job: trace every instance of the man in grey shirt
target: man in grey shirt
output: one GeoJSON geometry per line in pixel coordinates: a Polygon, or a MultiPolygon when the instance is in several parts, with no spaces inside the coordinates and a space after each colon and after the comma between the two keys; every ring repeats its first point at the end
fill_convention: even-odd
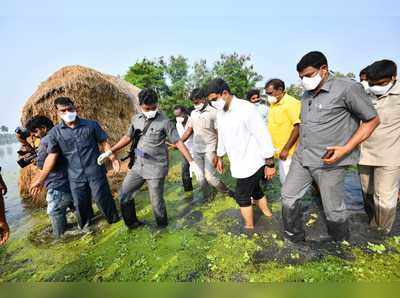
{"type": "Polygon", "coordinates": [[[130,229],[136,228],[144,224],[137,219],[134,200],[134,194],[147,182],[154,216],[158,227],[162,228],[168,226],[167,213],[163,194],[165,177],[167,176],[169,163],[166,141],[176,147],[188,161],[193,171],[199,180],[201,173],[199,167],[195,164],[188,150],[184,144],[180,139],[175,126],[164,114],[158,111],[158,97],[156,93],[153,89],[143,89],[139,94],[139,102],[142,112],[137,114],[133,117],[132,122],[126,135],[121,138],[110,150],[100,155],[97,163],[102,164],[105,159],[123,148],[136,139],[135,132],[140,131],[140,137],[135,150],[135,158],[133,166],[128,172],[123,182],[120,195],[121,211],[126,226],[130,229]]]}
{"type": "Polygon", "coordinates": [[[329,73],[327,58],[320,52],[315,51],[305,55],[296,66],[305,92],[302,98],[300,133],[300,142],[295,154],[286,180],[282,188],[282,211],[285,237],[294,242],[301,242],[305,240],[305,234],[303,226],[300,200],[304,195],[314,179],[320,188],[322,201],[327,221],[328,232],[330,236],[328,240],[340,241],[348,238],[349,234],[346,211],[344,203],[344,178],[346,166],[358,164],[359,152],[358,145],[370,136],[373,131],[379,124],[379,119],[370,99],[361,85],[347,78],[335,78],[329,73]]]}

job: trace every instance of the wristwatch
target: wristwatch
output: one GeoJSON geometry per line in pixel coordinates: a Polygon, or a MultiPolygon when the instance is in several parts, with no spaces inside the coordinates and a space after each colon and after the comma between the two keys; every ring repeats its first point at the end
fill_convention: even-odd
{"type": "Polygon", "coordinates": [[[275,167],[274,160],[273,158],[269,158],[271,159],[266,159],[265,165],[267,165],[265,166],[269,168],[273,168],[275,167]]]}

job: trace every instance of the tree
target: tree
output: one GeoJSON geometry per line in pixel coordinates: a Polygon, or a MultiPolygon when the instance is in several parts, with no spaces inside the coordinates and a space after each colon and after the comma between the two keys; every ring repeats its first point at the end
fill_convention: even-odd
{"type": "Polygon", "coordinates": [[[254,66],[250,63],[252,58],[248,55],[241,55],[234,53],[229,55],[221,54],[220,58],[215,64],[213,68],[213,75],[219,77],[223,78],[229,85],[232,93],[240,98],[244,98],[248,90],[255,87],[256,83],[262,80],[262,76],[257,73],[254,69],[254,66]]]}
{"type": "Polygon", "coordinates": [[[290,86],[286,88],[286,93],[300,100],[302,95],[303,91],[300,85],[292,84],[290,86]]]}
{"type": "Polygon", "coordinates": [[[190,81],[189,73],[189,67],[188,60],[179,54],[178,56],[170,56],[169,61],[162,61],[162,63],[169,85],[168,87],[170,92],[165,96],[161,99],[160,104],[161,109],[171,118],[173,117],[173,110],[176,105],[182,105],[190,108],[190,103],[188,99],[189,95],[189,79],[190,81]]]}
{"type": "Polygon", "coordinates": [[[125,80],[140,88],[148,88],[153,87],[162,97],[169,92],[165,79],[164,71],[164,67],[162,64],[162,57],[158,61],[145,59],[140,60],[142,61],[137,61],[134,65],[130,67],[128,71],[124,77],[125,80]]]}
{"type": "Polygon", "coordinates": [[[340,72],[335,72],[334,70],[333,75],[336,78],[341,78],[346,77],[351,79],[355,79],[355,74],[351,72],[349,72],[346,74],[344,74],[340,72]]]}
{"type": "Polygon", "coordinates": [[[193,66],[193,72],[190,78],[190,85],[191,89],[192,89],[205,86],[213,77],[212,71],[208,68],[207,63],[205,59],[201,59],[199,62],[195,62],[193,66]]]}
{"type": "Polygon", "coordinates": [[[7,126],[3,125],[0,127],[1,132],[8,132],[8,130],[9,130],[7,126]]]}

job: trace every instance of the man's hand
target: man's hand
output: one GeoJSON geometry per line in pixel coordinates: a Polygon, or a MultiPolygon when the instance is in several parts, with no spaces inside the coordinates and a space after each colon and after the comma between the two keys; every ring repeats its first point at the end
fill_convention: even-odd
{"type": "Polygon", "coordinates": [[[275,176],[276,172],[275,168],[273,166],[273,168],[266,166],[265,165],[264,171],[264,175],[265,179],[270,180],[275,176]]]}
{"type": "Polygon", "coordinates": [[[111,158],[113,169],[113,173],[114,175],[118,173],[120,170],[120,163],[118,159],[114,157],[112,158],[111,158]]]}
{"type": "Polygon", "coordinates": [[[2,196],[6,195],[6,194],[8,190],[6,185],[1,177],[0,178],[0,194],[4,195],[2,196]]]}
{"type": "Polygon", "coordinates": [[[111,156],[113,155],[111,154],[113,154],[111,150],[109,150],[101,154],[100,155],[97,160],[97,164],[100,166],[104,164],[105,160],[111,156]]]}
{"type": "Polygon", "coordinates": [[[2,245],[8,240],[9,236],[9,227],[7,223],[7,222],[3,221],[5,222],[0,222],[0,245],[2,245]]]}
{"type": "Polygon", "coordinates": [[[325,164],[330,165],[331,165],[337,162],[341,159],[347,154],[349,153],[349,150],[344,146],[331,146],[333,147],[328,147],[325,149],[330,150],[334,150],[334,152],[332,156],[328,158],[322,159],[325,164]]]}
{"type": "Polygon", "coordinates": [[[44,183],[40,177],[37,177],[32,183],[30,187],[30,194],[33,196],[37,196],[40,192],[42,188],[44,183]]]}
{"type": "Polygon", "coordinates": [[[218,172],[218,173],[223,174],[224,170],[224,165],[223,158],[221,157],[217,157],[217,159],[216,166],[215,166],[218,172]]]}
{"type": "Polygon", "coordinates": [[[204,175],[202,171],[198,165],[193,161],[192,161],[188,164],[190,164],[190,168],[194,173],[196,177],[197,181],[201,181],[204,180],[204,175]]]}
{"type": "Polygon", "coordinates": [[[284,161],[288,158],[289,152],[289,150],[284,149],[280,152],[279,157],[279,159],[284,161]]]}

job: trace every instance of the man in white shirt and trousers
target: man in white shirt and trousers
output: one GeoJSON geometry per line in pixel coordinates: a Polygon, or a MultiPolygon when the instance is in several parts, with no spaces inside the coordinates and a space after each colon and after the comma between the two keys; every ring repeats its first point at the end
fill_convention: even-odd
{"type": "Polygon", "coordinates": [[[235,194],[236,201],[240,207],[240,211],[244,221],[246,230],[254,230],[254,225],[253,212],[251,198],[267,218],[272,218],[272,214],[267,205],[267,199],[260,186],[260,180],[264,177],[270,181],[275,174],[274,157],[274,150],[271,138],[266,126],[253,104],[245,100],[239,99],[232,95],[228,85],[221,77],[213,80],[208,84],[206,94],[212,105],[219,110],[217,117],[218,127],[218,138],[217,157],[214,162],[215,166],[221,174],[224,170],[223,157],[226,153],[230,161],[230,168],[232,176],[237,179],[235,194]]]}

